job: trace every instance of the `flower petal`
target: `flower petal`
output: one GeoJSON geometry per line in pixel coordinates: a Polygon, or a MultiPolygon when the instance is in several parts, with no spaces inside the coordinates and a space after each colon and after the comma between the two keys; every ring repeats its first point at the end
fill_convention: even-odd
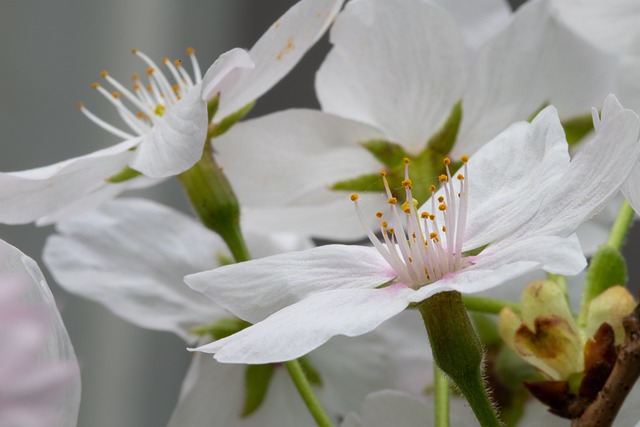
{"type": "Polygon", "coordinates": [[[244,69],[252,69],[254,65],[249,54],[245,49],[235,48],[226,52],[219,57],[206,72],[203,78],[202,83],[201,96],[203,100],[208,100],[216,96],[219,91],[220,84],[227,78],[234,78],[230,76],[244,69]]]}
{"type": "Polygon", "coordinates": [[[514,121],[527,119],[546,103],[555,105],[564,117],[570,117],[589,112],[590,107],[600,102],[612,89],[615,66],[615,59],[604,54],[568,29],[551,14],[548,1],[531,1],[518,8],[510,25],[481,48],[475,61],[468,88],[463,99],[463,121],[453,153],[454,157],[472,153],[514,121]]]}
{"type": "Polygon", "coordinates": [[[152,178],[162,178],[178,174],[190,168],[201,158],[207,132],[208,123],[206,102],[201,97],[200,85],[195,85],[179,102],[167,109],[167,112],[158,123],[154,125],[150,133],[144,135],[129,164],[131,168],[135,169],[152,178]]]}
{"type": "Polygon", "coordinates": [[[343,0],[304,0],[297,3],[269,28],[250,50],[250,55],[255,67],[251,69],[244,69],[235,74],[232,78],[221,82],[219,89],[221,96],[218,117],[223,118],[231,114],[260,97],[284,77],[299,61],[306,52],[324,33],[342,6],[343,0]]]}
{"type": "Polygon", "coordinates": [[[255,323],[264,319],[273,313],[316,293],[337,289],[375,288],[395,278],[395,273],[378,252],[373,248],[357,246],[327,245],[303,251],[287,253],[227,266],[184,277],[184,281],[192,288],[206,295],[218,304],[244,320],[255,323]]]}
{"type": "Polygon", "coordinates": [[[133,139],[99,151],[44,167],[17,172],[0,173],[0,222],[10,224],[19,224],[28,223],[61,210],[71,203],[78,203],[78,208],[83,208],[81,199],[105,187],[119,186],[118,193],[130,187],[134,179],[122,184],[109,184],[104,180],[122,170],[127,164],[132,154],[128,149],[138,144],[139,139],[133,139]]]}
{"type": "Polygon", "coordinates": [[[214,353],[217,360],[224,363],[245,363],[254,364],[278,362],[294,359],[310,352],[336,335],[357,336],[373,330],[381,323],[399,313],[408,306],[407,296],[415,291],[403,285],[395,285],[380,289],[338,289],[314,294],[299,302],[283,309],[264,320],[227,338],[199,347],[195,351],[214,353]]]}
{"type": "Polygon", "coordinates": [[[452,18],[437,6],[421,1],[388,0],[350,2],[337,19],[330,36],[333,48],[319,69],[316,80],[317,95],[324,111],[373,125],[382,130],[387,139],[400,144],[411,152],[419,152],[431,135],[437,131],[447,118],[453,106],[461,97],[466,83],[468,52],[452,18]]]}

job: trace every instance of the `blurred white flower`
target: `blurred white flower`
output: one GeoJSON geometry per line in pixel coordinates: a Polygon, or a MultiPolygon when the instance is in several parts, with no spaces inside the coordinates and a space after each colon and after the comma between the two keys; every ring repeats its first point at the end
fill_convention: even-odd
{"type": "Polygon", "coordinates": [[[76,425],[80,400],[80,377],[78,364],[69,338],[56,307],[51,293],[36,263],[14,247],[0,240],[0,425],[10,427],[68,427],[76,425]]]}

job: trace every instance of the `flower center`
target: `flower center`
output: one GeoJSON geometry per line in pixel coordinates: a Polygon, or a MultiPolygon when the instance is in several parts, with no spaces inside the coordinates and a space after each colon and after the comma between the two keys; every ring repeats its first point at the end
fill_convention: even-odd
{"type": "Polygon", "coordinates": [[[405,173],[402,185],[405,189],[406,199],[402,206],[403,216],[397,211],[398,200],[391,193],[385,171],[381,171],[388,199],[389,211],[387,215],[382,212],[376,213],[383,241],[378,238],[367,224],[358,203],[358,194],[352,194],[351,199],[354,203],[357,212],[371,242],[394,270],[400,280],[417,288],[438,280],[448,273],[456,271],[466,266],[467,262],[462,255],[462,248],[466,223],[468,200],[467,166],[468,156],[462,156],[464,173],[459,173],[455,178],[459,183],[457,193],[449,168],[451,162],[449,158],[444,159],[446,174],[440,175],[441,190],[436,195],[436,187],[431,184],[430,212],[425,210],[418,215],[416,201],[412,196],[413,184],[409,176],[409,159],[405,158],[405,173]]]}
{"type": "Polygon", "coordinates": [[[142,59],[147,65],[147,85],[143,84],[138,74],[133,74],[133,91],[129,90],[105,71],[100,74],[112,87],[115,91],[110,92],[97,83],[93,83],[92,87],[105,97],[116,109],[124,122],[133,133],[123,130],[104,121],[92,113],[81,103],[77,104],[78,109],[94,123],[111,133],[124,139],[129,139],[147,134],[166,112],[168,108],[178,103],[185,94],[202,81],[201,72],[196,58],[194,49],[190,48],[186,52],[190,56],[194,75],[193,79],[184,69],[180,60],[172,61],[167,58],[162,59],[170,74],[170,80],[149,57],[137,49],[133,49],[132,53],[142,59]],[[123,98],[127,100],[127,104],[123,103],[123,98]]]}

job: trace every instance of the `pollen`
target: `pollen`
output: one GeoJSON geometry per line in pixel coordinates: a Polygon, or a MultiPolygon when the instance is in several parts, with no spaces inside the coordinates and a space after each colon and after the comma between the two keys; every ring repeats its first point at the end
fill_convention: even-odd
{"type": "Polygon", "coordinates": [[[134,48],[132,50],[131,48],[131,53],[135,55],[136,54],[138,53],[138,49],[134,48]]]}
{"type": "Polygon", "coordinates": [[[464,175],[460,174],[458,174],[457,177],[458,180],[460,181],[464,180],[464,175]]]}
{"type": "Polygon", "coordinates": [[[442,228],[441,228],[443,232],[446,232],[447,231],[446,226],[442,226],[442,228]]]}
{"type": "Polygon", "coordinates": [[[436,191],[436,186],[434,185],[430,185],[429,190],[429,191],[433,193],[434,192],[436,191]]]}
{"type": "Polygon", "coordinates": [[[441,203],[438,207],[439,210],[441,211],[445,211],[447,209],[447,205],[445,203],[441,203]]]}
{"type": "Polygon", "coordinates": [[[91,85],[92,89],[97,89],[101,86],[97,83],[92,83],[91,85]]]}
{"type": "Polygon", "coordinates": [[[174,64],[176,67],[180,67],[182,65],[182,61],[178,59],[174,61],[174,64]]]}
{"type": "Polygon", "coordinates": [[[106,78],[108,76],[108,72],[106,71],[102,71],[101,73],[101,77],[106,78]]]}
{"type": "Polygon", "coordinates": [[[408,188],[412,189],[412,181],[410,179],[406,179],[402,181],[401,185],[405,187],[410,187],[408,188]]]}
{"type": "Polygon", "coordinates": [[[384,222],[381,222],[381,226],[386,229],[388,227],[388,223],[386,221],[382,221],[384,222]]]}
{"type": "Polygon", "coordinates": [[[112,92],[112,96],[116,99],[119,99],[120,98],[120,94],[116,91],[112,92]]]}
{"type": "Polygon", "coordinates": [[[447,175],[443,174],[441,174],[438,179],[439,181],[439,182],[443,183],[448,181],[448,179],[447,175]]]}
{"type": "Polygon", "coordinates": [[[430,214],[429,217],[429,219],[433,221],[434,219],[435,221],[435,216],[434,214],[430,214]]]}
{"type": "Polygon", "coordinates": [[[380,170],[380,172],[379,172],[381,176],[385,177],[387,176],[387,172],[384,170],[380,170]]]}
{"type": "Polygon", "coordinates": [[[383,213],[381,212],[377,212],[376,215],[377,218],[381,218],[383,217],[383,213]]]}
{"type": "Polygon", "coordinates": [[[146,71],[147,75],[152,75],[155,71],[156,70],[152,67],[148,67],[146,71]]]}
{"type": "Polygon", "coordinates": [[[161,61],[165,64],[169,63],[170,61],[171,60],[167,57],[163,57],[161,61]]]}
{"type": "Polygon", "coordinates": [[[390,234],[395,234],[395,232],[394,228],[389,228],[388,230],[390,234]]]}
{"type": "Polygon", "coordinates": [[[135,82],[139,80],[139,75],[138,73],[134,73],[132,76],[132,80],[135,82]]]}
{"type": "Polygon", "coordinates": [[[441,196],[439,197],[438,198],[438,202],[442,203],[444,202],[444,198],[445,197],[441,196]]]}
{"type": "Polygon", "coordinates": [[[437,234],[436,232],[432,232],[429,234],[429,238],[433,240],[434,239],[436,239],[438,235],[437,234]]]}
{"type": "Polygon", "coordinates": [[[421,218],[424,219],[428,219],[429,217],[429,213],[427,212],[422,212],[421,214],[421,218]]]}
{"type": "Polygon", "coordinates": [[[463,163],[467,163],[469,159],[469,156],[465,155],[464,154],[461,158],[461,160],[463,163]]]}
{"type": "Polygon", "coordinates": [[[393,204],[393,205],[397,204],[397,198],[393,197],[392,197],[388,199],[388,204],[393,204]]]}
{"type": "Polygon", "coordinates": [[[195,53],[195,49],[190,47],[186,49],[186,53],[189,55],[194,55],[195,53]]]}
{"type": "Polygon", "coordinates": [[[410,163],[410,159],[408,157],[404,157],[403,161],[404,161],[405,164],[409,164],[410,163]]]}
{"type": "Polygon", "coordinates": [[[357,201],[359,197],[358,194],[354,194],[356,193],[352,194],[351,193],[350,200],[353,201],[357,201]]]}
{"type": "Polygon", "coordinates": [[[443,162],[445,166],[449,166],[451,164],[451,160],[447,157],[446,156],[443,160],[443,162]]]}
{"type": "Polygon", "coordinates": [[[84,104],[82,102],[78,102],[76,105],[77,110],[78,109],[82,109],[84,108],[84,104]]]}

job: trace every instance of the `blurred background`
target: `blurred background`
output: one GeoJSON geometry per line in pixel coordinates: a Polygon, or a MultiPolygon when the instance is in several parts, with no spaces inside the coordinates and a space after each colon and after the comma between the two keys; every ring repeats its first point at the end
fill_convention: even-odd
{"type": "MultiPolygon", "coordinates": [[[[269,26],[296,1],[290,0],[182,0],[113,0],[106,2],[80,0],[22,1],[1,1],[0,8],[0,140],[1,148],[0,171],[22,170],[49,164],[109,146],[117,141],[113,137],[90,122],[74,106],[81,100],[90,110],[109,122],[119,122],[115,112],[89,85],[100,80],[100,71],[106,70],[119,81],[127,82],[133,72],[143,72],[146,67],[129,52],[136,47],[158,62],[163,57],[187,59],[185,48],[195,47],[202,70],[206,69],[222,53],[234,47],[250,48],[269,26]]],[[[183,342],[173,335],[140,329],[117,318],[99,305],[75,297],[63,291],[47,276],[74,344],[83,373],[83,396],[79,426],[104,427],[120,426],[155,427],[166,424],[176,400],[190,357],[183,342]]],[[[314,73],[328,50],[326,36],[282,82],[261,99],[252,112],[252,116],[290,107],[317,107],[313,87],[314,73]]],[[[40,255],[46,237],[53,232],[53,227],[38,228],[32,225],[20,226],[0,226],[0,237],[36,259],[44,270],[40,255]]],[[[146,196],[185,211],[189,208],[176,180],[171,180],[146,192],[146,196]]],[[[630,262],[631,283],[637,283],[640,267],[632,262],[640,245],[640,229],[636,227],[625,250],[630,262]]]]}

